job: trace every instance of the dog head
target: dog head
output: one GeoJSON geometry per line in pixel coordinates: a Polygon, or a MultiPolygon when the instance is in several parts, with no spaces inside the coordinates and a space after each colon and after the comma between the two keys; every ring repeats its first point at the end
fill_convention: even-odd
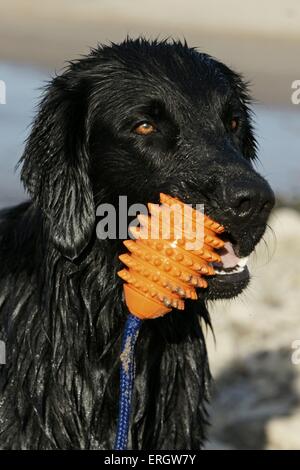
{"type": "Polygon", "coordinates": [[[71,64],[63,74],[55,78],[49,86],[27,144],[23,158],[22,180],[33,198],[42,209],[48,221],[51,239],[64,256],[74,259],[80,255],[89,242],[95,230],[95,207],[102,202],[116,203],[119,195],[127,195],[129,203],[157,202],[161,191],[192,204],[204,204],[205,212],[225,226],[226,254],[228,268],[219,270],[210,280],[206,295],[211,298],[230,297],[240,292],[248,283],[249,275],[244,258],[250,254],[264,233],[268,217],[274,203],[274,196],[268,184],[253,168],[256,146],[251,124],[247,88],[239,75],[209,56],[178,42],[150,42],[141,39],[126,41],[118,45],[99,47],[87,57],[71,64]]]}

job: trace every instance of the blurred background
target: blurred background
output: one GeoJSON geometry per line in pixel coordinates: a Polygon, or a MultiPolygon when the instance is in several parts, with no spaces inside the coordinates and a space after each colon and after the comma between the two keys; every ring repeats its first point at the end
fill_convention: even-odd
{"type": "Polygon", "coordinates": [[[300,449],[300,365],[292,362],[293,344],[300,336],[300,236],[300,106],[292,103],[292,83],[300,78],[300,4],[298,0],[253,0],[247,3],[236,0],[171,0],[144,2],[136,0],[52,0],[48,2],[33,0],[0,0],[0,79],[6,83],[6,104],[0,104],[0,208],[24,200],[24,194],[14,168],[21,154],[42,88],[49,79],[64,66],[66,60],[77,58],[99,42],[120,41],[127,35],[135,37],[141,34],[149,38],[164,37],[186,38],[190,46],[195,46],[226,63],[250,81],[254,99],[255,125],[259,148],[259,161],[256,169],[269,180],[277,194],[277,207],[270,222],[270,228],[252,258],[251,264],[253,279],[251,286],[239,299],[215,303],[210,306],[216,341],[208,330],[207,337],[212,372],[215,380],[211,408],[211,425],[207,449],[300,449]]]}

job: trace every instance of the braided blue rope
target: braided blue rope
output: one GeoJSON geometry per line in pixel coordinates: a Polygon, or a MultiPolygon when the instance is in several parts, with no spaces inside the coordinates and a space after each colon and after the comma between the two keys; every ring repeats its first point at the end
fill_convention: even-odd
{"type": "Polygon", "coordinates": [[[126,450],[127,448],[129,428],[131,408],[132,394],[134,382],[135,370],[134,350],[142,321],[138,318],[131,314],[129,314],[125,325],[122,343],[120,375],[120,387],[119,410],[119,414],[117,431],[114,450],[126,450]]]}

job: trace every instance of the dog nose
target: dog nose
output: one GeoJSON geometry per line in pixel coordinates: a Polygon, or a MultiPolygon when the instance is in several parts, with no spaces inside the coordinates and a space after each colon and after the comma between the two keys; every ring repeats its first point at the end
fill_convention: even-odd
{"type": "Polygon", "coordinates": [[[232,214],[230,214],[238,223],[244,223],[251,220],[255,217],[258,222],[266,222],[270,212],[274,205],[275,200],[273,191],[265,180],[259,178],[257,181],[246,181],[234,182],[228,187],[227,187],[225,200],[227,200],[228,206],[228,211],[232,214]]]}

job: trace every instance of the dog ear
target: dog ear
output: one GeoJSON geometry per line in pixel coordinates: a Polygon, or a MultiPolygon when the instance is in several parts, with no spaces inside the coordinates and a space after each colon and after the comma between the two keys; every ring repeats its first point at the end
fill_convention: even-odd
{"type": "Polygon", "coordinates": [[[26,145],[24,153],[20,161],[23,165],[21,173],[21,180],[34,201],[41,209],[48,220],[50,237],[57,249],[66,257],[73,260],[79,256],[87,245],[93,233],[95,221],[95,213],[93,195],[89,177],[88,132],[87,100],[85,96],[85,82],[71,76],[70,72],[55,78],[49,86],[40,105],[39,111],[26,145]]]}

